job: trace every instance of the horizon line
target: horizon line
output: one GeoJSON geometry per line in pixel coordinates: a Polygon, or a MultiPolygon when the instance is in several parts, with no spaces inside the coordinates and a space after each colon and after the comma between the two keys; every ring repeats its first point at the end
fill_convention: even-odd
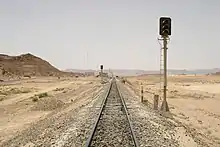
{"type": "MultiPolygon", "coordinates": [[[[180,68],[182,69],[175,68],[171,68],[166,70],[184,70],[188,71],[197,70],[211,70],[215,69],[220,70],[220,68],[202,68],[194,69],[190,69],[180,68]]],[[[132,69],[126,68],[128,69],[124,68],[125,69],[121,68],[110,68],[110,70],[135,70],[148,71],[161,71],[159,69],[157,70],[156,69],[152,70],[138,69],[132,69]]],[[[68,69],[64,69],[64,71],[67,70],[93,70],[97,71],[97,69],[91,69],[87,68],[89,69],[79,68],[66,68],[68,69]]],[[[103,70],[109,70],[109,68],[105,69],[103,70]]]]}

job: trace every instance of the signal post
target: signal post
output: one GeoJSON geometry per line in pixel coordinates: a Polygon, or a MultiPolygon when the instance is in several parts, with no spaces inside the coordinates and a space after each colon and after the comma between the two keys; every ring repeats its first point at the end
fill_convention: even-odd
{"type": "Polygon", "coordinates": [[[164,75],[163,91],[163,99],[161,107],[161,110],[166,112],[169,111],[169,107],[167,101],[167,48],[168,50],[167,46],[169,37],[171,34],[171,18],[169,17],[160,17],[159,24],[159,36],[160,34],[163,42],[163,54],[164,60],[163,58],[164,64],[163,62],[164,66],[164,70],[163,77],[164,75]]]}
{"type": "Polygon", "coordinates": [[[101,73],[100,71],[101,82],[103,82],[103,65],[100,65],[100,67],[101,73]]]}

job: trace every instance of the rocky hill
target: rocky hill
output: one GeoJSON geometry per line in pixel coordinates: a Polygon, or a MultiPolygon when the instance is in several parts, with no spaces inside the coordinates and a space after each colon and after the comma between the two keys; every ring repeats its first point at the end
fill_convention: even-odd
{"type": "Polygon", "coordinates": [[[70,75],[71,73],[62,72],[53,66],[48,62],[40,58],[29,53],[28,54],[24,54],[17,56],[11,56],[3,54],[0,54],[0,75],[3,76],[59,76],[67,74],[70,75]]]}

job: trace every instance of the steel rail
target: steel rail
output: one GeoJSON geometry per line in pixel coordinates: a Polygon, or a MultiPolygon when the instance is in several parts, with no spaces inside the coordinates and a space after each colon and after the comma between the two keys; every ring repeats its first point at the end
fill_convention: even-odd
{"type": "Polygon", "coordinates": [[[123,106],[125,111],[126,117],[128,121],[129,125],[129,130],[130,128],[133,143],[135,147],[139,147],[135,134],[133,130],[133,125],[132,127],[131,121],[129,117],[129,114],[128,113],[126,104],[122,96],[121,92],[120,92],[117,84],[116,79],[112,79],[107,93],[103,101],[98,117],[95,124],[89,137],[87,140],[86,145],[86,147],[90,147],[91,144],[96,131],[97,127],[103,111],[108,97],[112,87],[113,81],[115,81],[116,83],[116,88],[118,92],[123,106]]]}
{"type": "Polygon", "coordinates": [[[116,87],[120,96],[122,102],[126,115],[127,119],[129,123],[129,127],[132,135],[131,134],[133,142],[135,147],[139,147],[136,136],[135,135],[131,121],[129,117],[129,113],[128,113],[126,104],[120,91],[116,82],[116,87]]]}
{"type": "Polygon", "coordinates": [[[86,143],[86,147],[90,147],[91,143],[97,127],[103,111],[105,106],[106,101],[109,95],[110,91],[112,87],[113,80],[111,80],[110,83],[110,85],[106,95],[102,103],[100,111],[97,119],[95,124],[89,137],[86,143]]]}

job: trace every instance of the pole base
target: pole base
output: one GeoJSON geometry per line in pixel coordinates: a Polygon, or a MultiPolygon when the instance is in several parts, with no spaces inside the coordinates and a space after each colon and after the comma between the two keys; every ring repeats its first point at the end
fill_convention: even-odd
{"type": "Polygon", "coordinates": [[[167,101],[163,100],[165,101],[162,102],[161,111],[168,112],[169,110],[168,104],[167,101]]]}

